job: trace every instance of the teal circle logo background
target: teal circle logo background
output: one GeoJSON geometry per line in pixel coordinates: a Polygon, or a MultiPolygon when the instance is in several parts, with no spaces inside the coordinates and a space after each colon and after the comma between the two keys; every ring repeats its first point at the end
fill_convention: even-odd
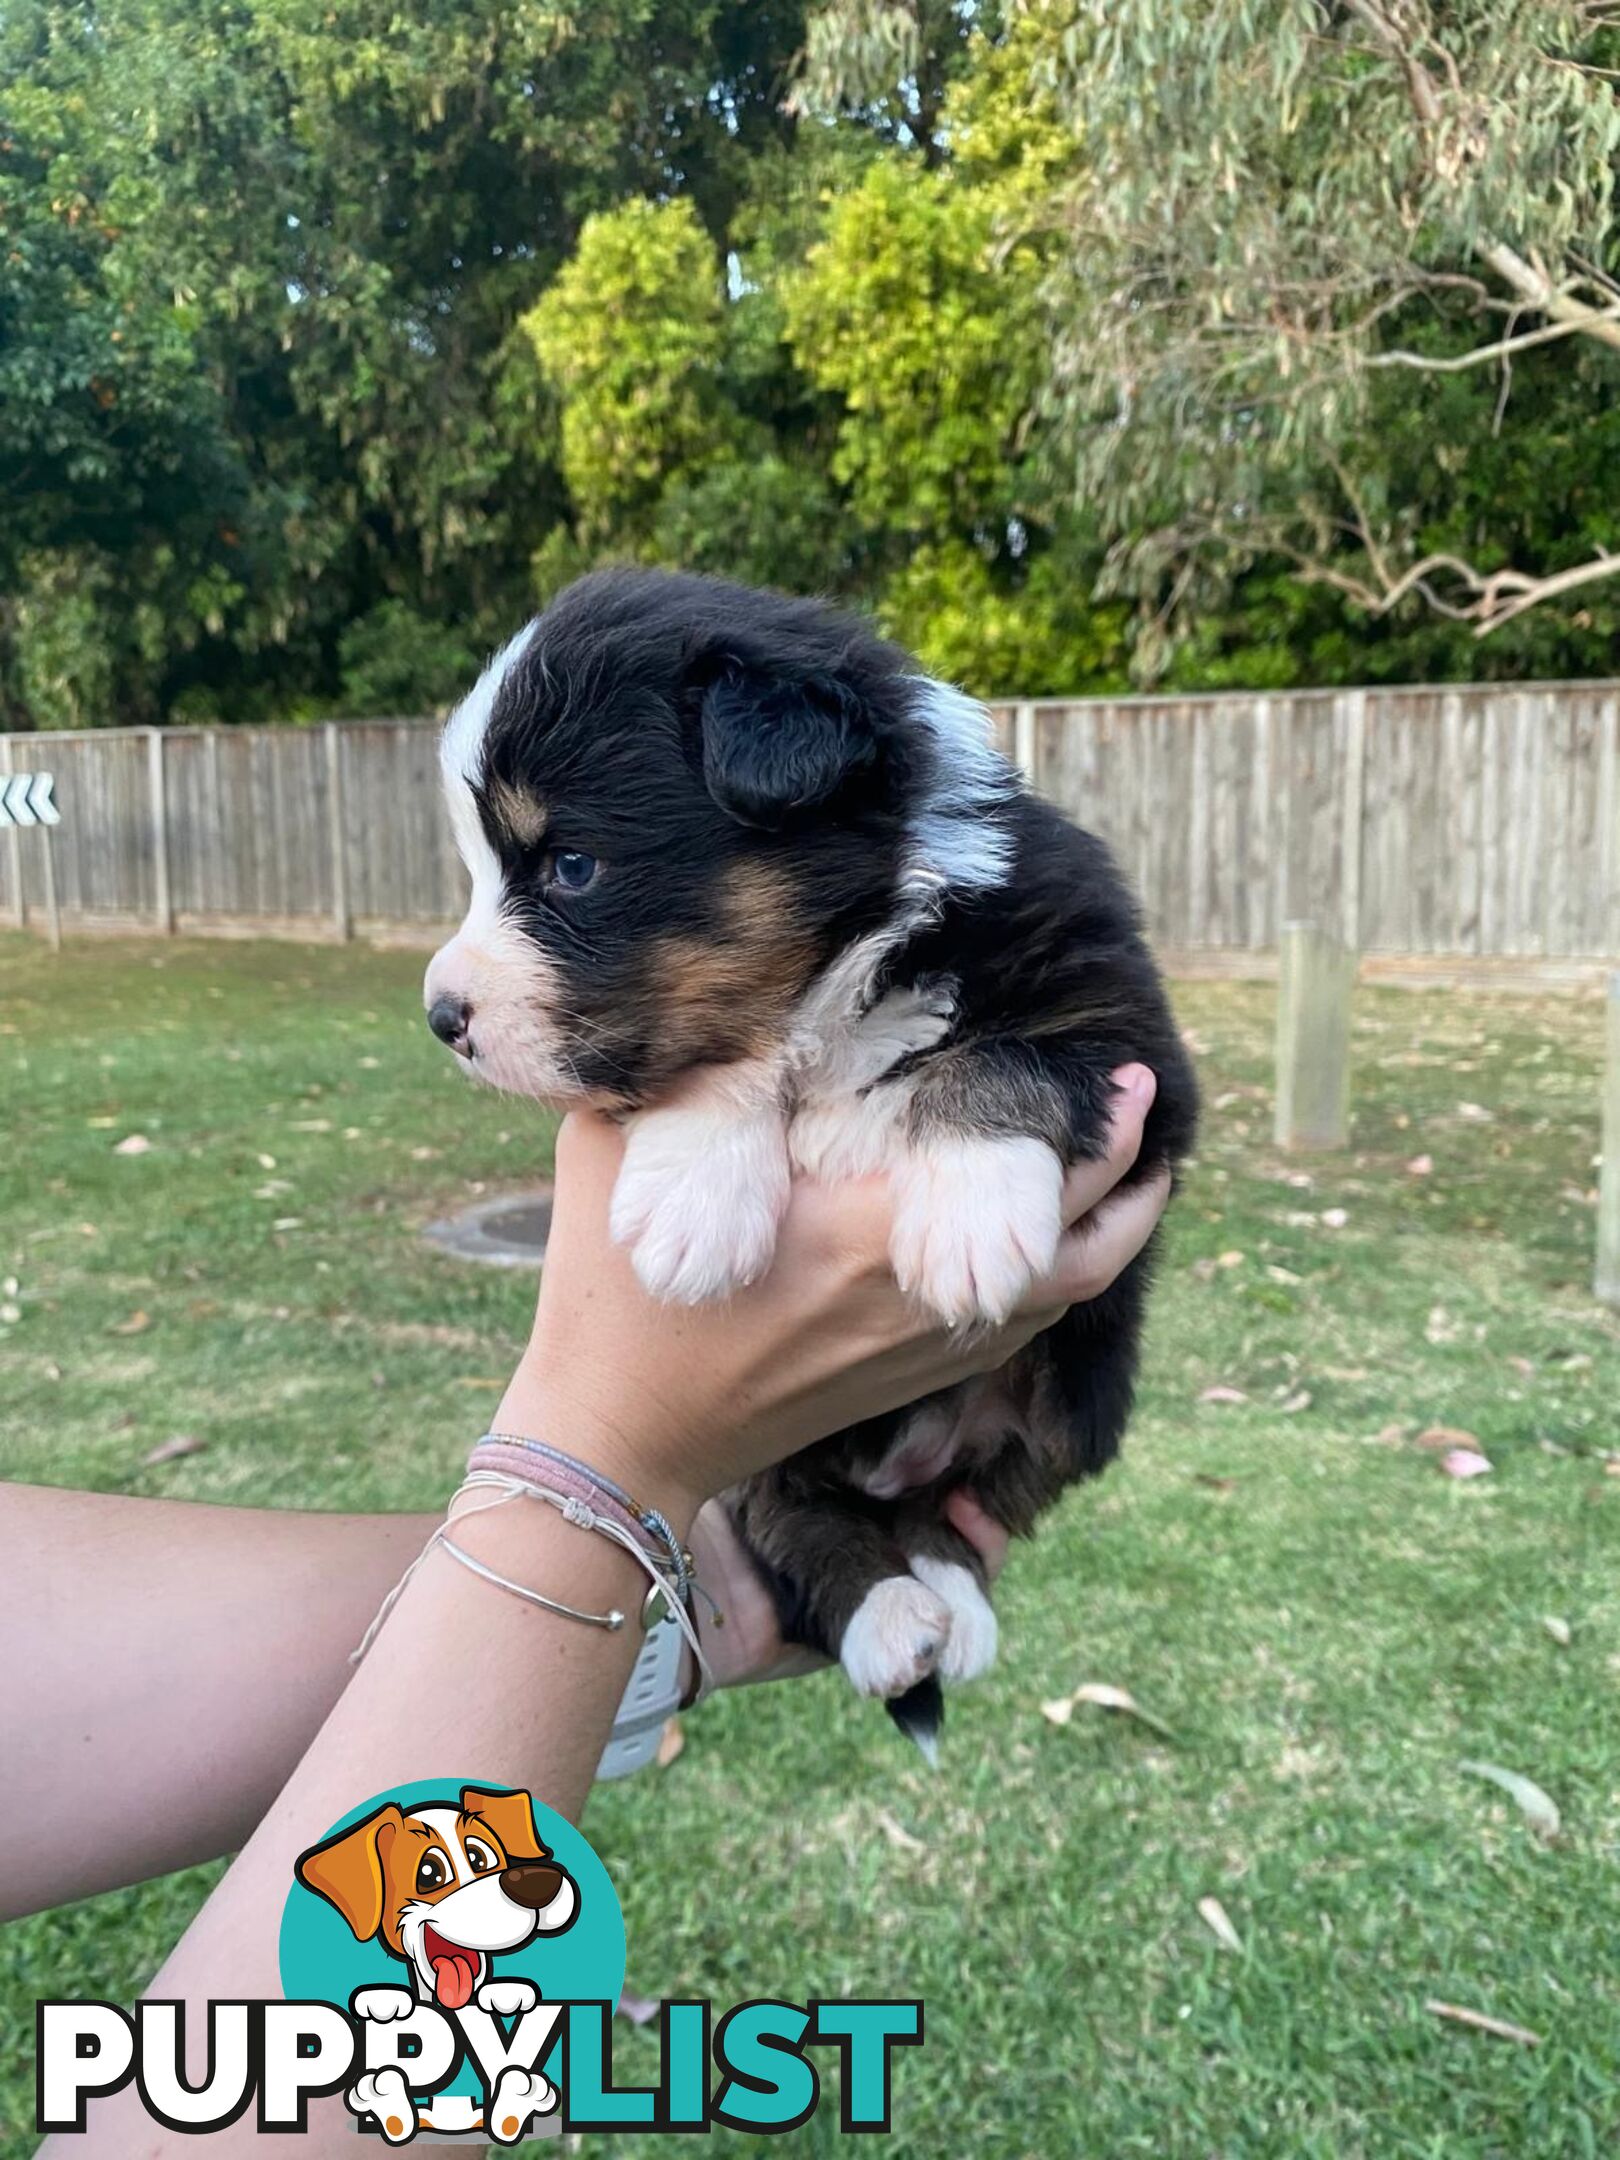
{"type": "MultiPolygon", "coordinates": [[[[626,1949],[623,1916],[612,1881],[592,1847],[575,1825],[530,1796],[538,1836],[575,1883],[580,1905],[571,1926],[557,1934],[539,1934],[524,1947],[495,1955],[493,1977],[526,1977],[535,1983],[545,2001],[601,2001],[617,2005],[625,1981],[626,1949]]],[[[403,1986],[416,1993],[411,1968],[388,1953],[379,1940],[357,1941],[343,1917],[324,1899],[294,1879],[284,1908],[279,1939],[279,1969],[287,2000],[324,2000],[346,2010],[354,1990],[369,1986],[403,1986]]],[[[343,1815],[308,1846],[322,1843],[393,1801],[405,1811],[428,1805],[458,1806],[464,1785],[487,1791],[508,1791],[499,1781],[468,1778],[406,1784],[380,1792],[343,1815]]],[[[451,2093],[477,2091],[477,2078],[466,2063],[442,2090],[451,2093]]],[[[555,2047],[542,2066],[555,2076],[555,2047]]]]}

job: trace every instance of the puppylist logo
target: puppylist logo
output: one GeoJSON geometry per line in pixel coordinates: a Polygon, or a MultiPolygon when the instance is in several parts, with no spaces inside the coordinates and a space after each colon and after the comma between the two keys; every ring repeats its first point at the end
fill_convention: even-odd
{"type": "Polygon", "coordinates": [[[284,2002],[210,2002],[207,2067],[200,2086],[186,2083],[183,2005],[143,2002],[132,2016],[109,2003],[49,2002],[38,2006],[38,2130],[83,2131],[90,2103],[135,2081],[146,2112],[170,2129],[199,2133],[227,2126],[255,2106],[260,2131],[306,2131],[309,2101],[339,2093],[360,2130],[396,2146],[424,2138],[506,2146],[547,2131],[701,2131],[712,2125],[767,2135],[803,2125],[822,2099],[817,2054],[840,2061],[840,2127],[848,2133],[889,2131],[893,2050],[923,2041],[921,2002],[748,2000],[717,2016],[708,2000],[671,2000],[660,2006],[660,2076],[650,2087],[619,2087],[613,2080],[611,2021],[626,1974],[623,1915],[607,1871],[578,1829],[526,1794],[474,1783],[400,1787],[359,1806],[298,1857],[279,1935],[284,2002]]]}

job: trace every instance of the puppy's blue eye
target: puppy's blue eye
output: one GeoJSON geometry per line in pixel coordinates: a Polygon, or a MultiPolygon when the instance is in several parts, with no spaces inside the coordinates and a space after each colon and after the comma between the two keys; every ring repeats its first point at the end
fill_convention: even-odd
{"type": "Polygon", "coordinates": [[[594,882],[598,868],[597,858],[583,851],[562,849],[554,851],[550,864],[552,882],[565,891],[572,893],[583,892],[594,882]]]}

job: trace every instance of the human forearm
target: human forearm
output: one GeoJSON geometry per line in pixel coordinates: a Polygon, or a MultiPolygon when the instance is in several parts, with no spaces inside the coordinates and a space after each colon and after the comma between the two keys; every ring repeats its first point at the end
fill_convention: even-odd
{"type": "Polygon", "coordinates": [[[0,1484],[0,1639],[30,1648],[0,1665],[0,1817],[35,1825],[30,1837],[0,1846],[0,1918],[15,1916],[216,1857],[240,1845],[269,1806],[350,1678],[349,1655],[381,1600],[428,1536],[433,1517],[297,1514],[0,1484]],[[105,1836],[104,1794],[119,1794],[120,1836],[105,1836]]]}
{"type": "MultiPolygon", "coordinates": [[[[413,1576],[365,1660],[277,1800],[150,1989],[156,1997],[200,2004],[210,1998],[278,1995],[277,1927],[297,1856],[358,1801],[395,1785],[447,1778],[521,1787],[570,1817],[580,1812],[640,1638],[634,1621],[614,1633],[542,1611],[434,1552],[413,1576]]],[[[639,1612],[644,1579],[626,1554],[540,1505],[519,1501],[458,1522],[457,1542],[500,1573],[583,1610],[639,1612]]],[[[132,2090],[92,2108],[88,2135],[72,2143],[75,2156],[190,2153],[198,2140],[167,2133],[147,2121],[132,2090]]],[[[352,2151],[353,2125],[335,2101],[312,2111],[310,2135],[287,2146],[311,2157],[352,2151]]],[[[208,2151],[264,2150],[266,2142],[240,2126],[201,2142],[208,2151]]]]}

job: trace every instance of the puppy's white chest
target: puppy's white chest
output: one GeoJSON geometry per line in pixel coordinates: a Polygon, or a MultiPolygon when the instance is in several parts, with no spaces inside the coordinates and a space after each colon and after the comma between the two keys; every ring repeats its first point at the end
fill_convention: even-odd
{"type": "Polygon", "coordinates": [[[907,1122],[916,1082],[902,1069],[908,1059],[940,1042],[951,1024],[955,1000],[950,985],[893,990],[857,1017],[846,1017],[814,1031],[801,1027],[790,1046],[792,1102],[788,1143],[795,1168],[824,1182],[859,1177],[892,1168],[907,1149],[907,1122]]]}

